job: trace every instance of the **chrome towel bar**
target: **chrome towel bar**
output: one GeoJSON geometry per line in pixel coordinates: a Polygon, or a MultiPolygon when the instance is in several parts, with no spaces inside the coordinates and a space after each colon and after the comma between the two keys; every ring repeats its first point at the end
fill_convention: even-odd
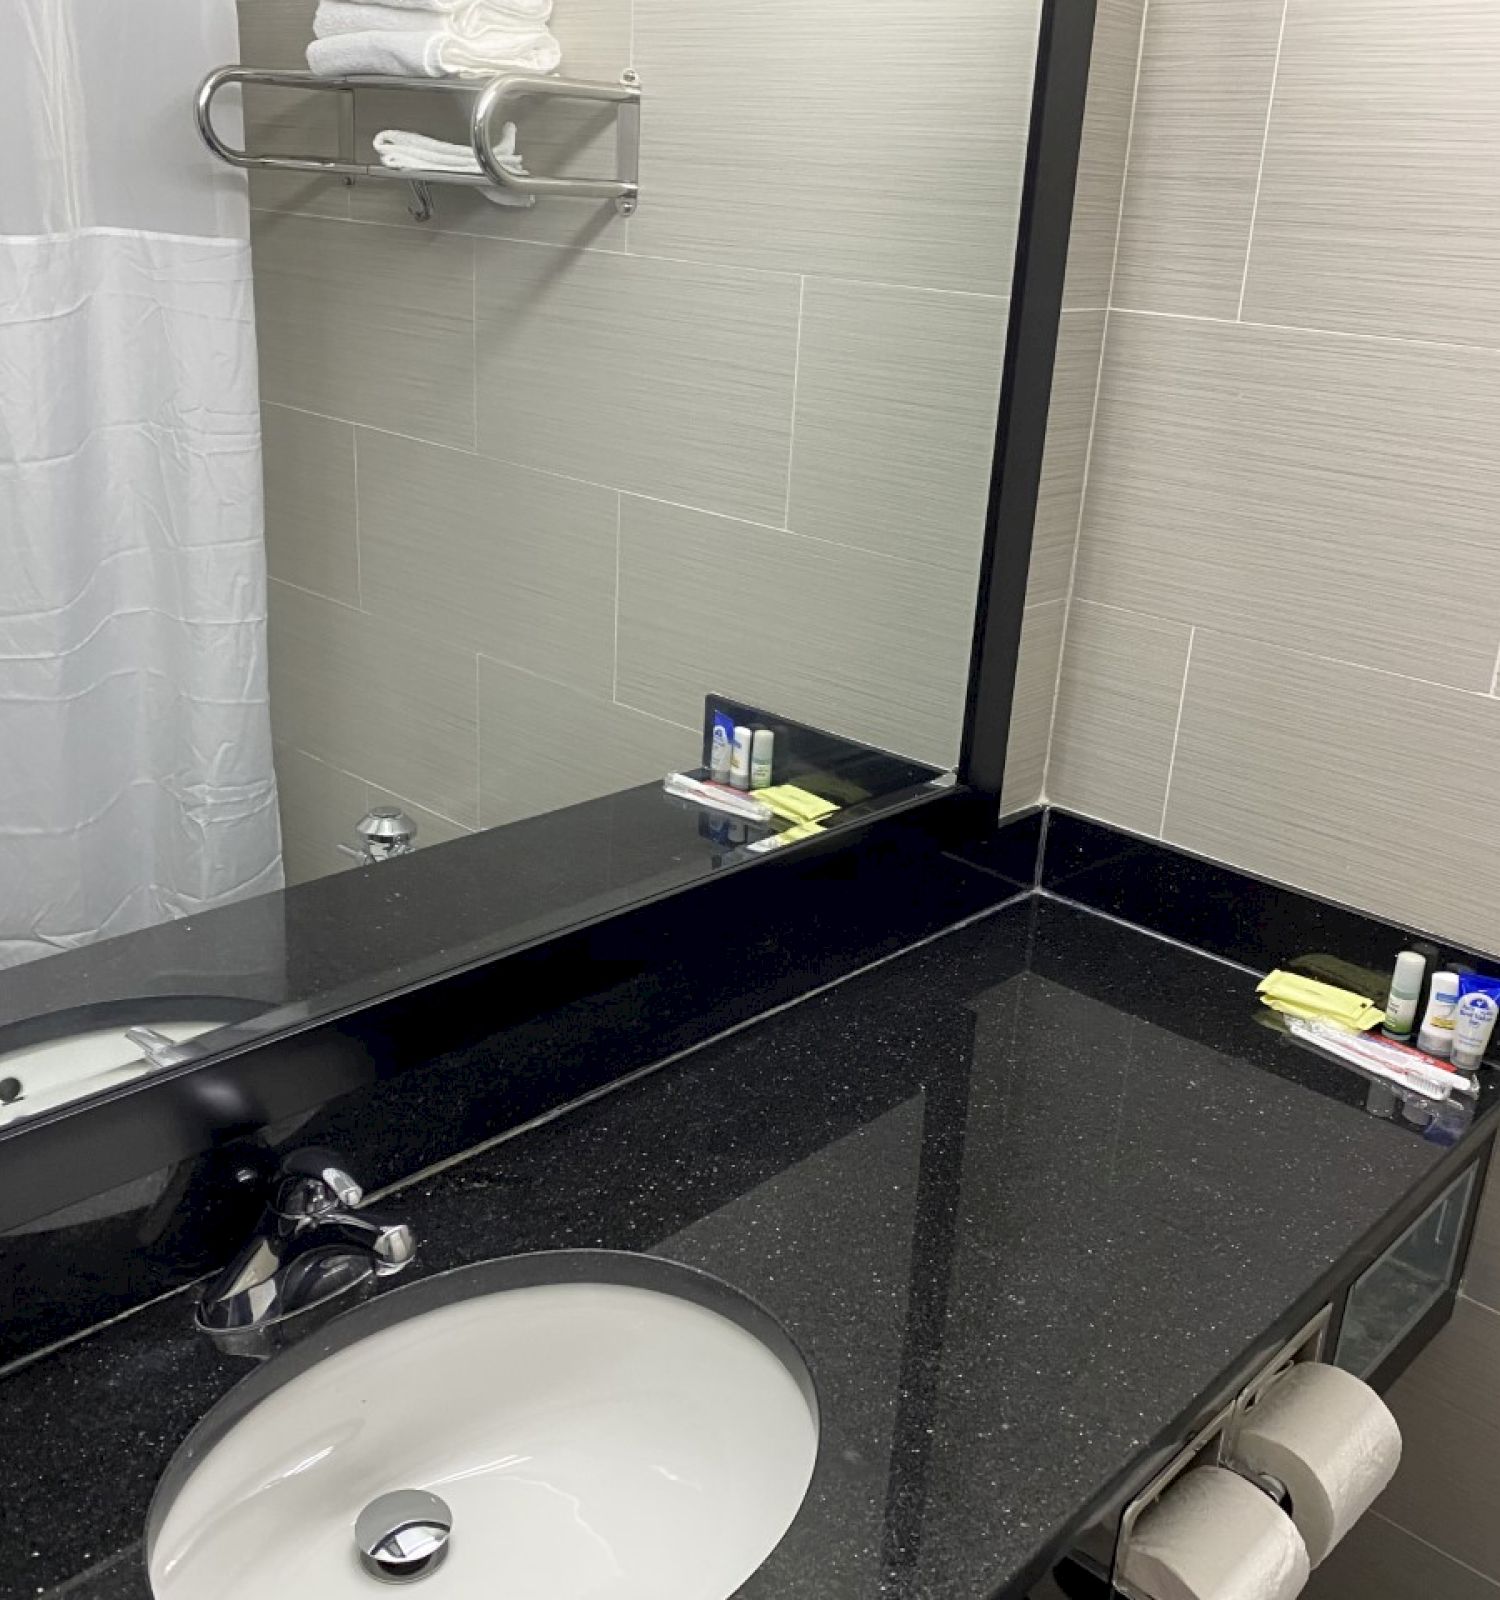
{"type": "Polygon", "coordinates": [[[524,195],[613,200],[618,211],[625,216],[635,211],[639,198],[640,85],[634,72],[627,72],[618,83],[516,74],[475,81],[371,75],[325,77],[306,71],[226,66],[207,75],[195,99],[196,128],[210,151],[227,164],[249,170],[285,171],[410,183],[422,206],[413,213],[425,217],[424,188],[437,184],[498,186],[524,195]],[[469,141],[480,170],[474,173],[391,168],[355,159],[354,96],[361,89],[432,91],[470,96],[469,141]],[[531,98],[568,99],[616,104],[617,175],[612,178],[582,178],[516,174],[504,168],[494,147],[492,129],[498,112],[508,121],[522,101],[531,98]],[[228,145],[213,124],[214,100],[224,88],[234,85],[334,92],[344,95],[338,157],[257,154],[228,145]]]}

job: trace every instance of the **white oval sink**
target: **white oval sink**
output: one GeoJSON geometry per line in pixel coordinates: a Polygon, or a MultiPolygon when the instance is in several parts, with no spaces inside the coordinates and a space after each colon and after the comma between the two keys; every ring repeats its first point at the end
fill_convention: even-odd
{"type": "Polygon", "coordinates": [[[789,1340],[755,1304],[707,1276],[663,1261],[601,1252],[561,1252],[463,1268],[383,1295],[258,1371],[208,1415],[168,1470],[152,1512],[146,1561],[156,1600],[379,1600],[398,1587],[434,1600],[725,1600],[764,1562],[794,1519],[811,1480],[819,1433],[811,1381],[789,1340]],[[442,1565],[396,1585],[364,1570],[353,1534],[360,1512],[385,1496],[409,1488],[436,1494],[451,1512],[452,1536],[442,1565]]]}

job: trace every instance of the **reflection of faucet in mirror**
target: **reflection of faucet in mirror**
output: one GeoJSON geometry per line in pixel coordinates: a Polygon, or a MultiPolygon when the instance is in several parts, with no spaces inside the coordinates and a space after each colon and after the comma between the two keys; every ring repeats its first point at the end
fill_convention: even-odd
{"type": "Polygon", "coordinates": [[[227,1267],[205,1289],[196,1313],[196,1323],[225,1353],[261,1359],[275,1352],[294,1318],[299,1331],[309,1320],[305,1314],[319,1307],[338,1309],[348,1292],[370,1288],[376,1278],[397,1274],[416,1257],[416,1239],[410,1227],[357,1210],[364,1193],[333,1152],[311,1148],[293,1152],[283,1161],[257,1228],[227,1267]]]}
{"type": "Polygon", "coordinates": [[[341,842],[337,848],[343,853],[366,865],[413,853],[416,848],[417,824],[398,807],[374,807],[357,824],[356,831],[361,841],[359,847],[341,842]]]}

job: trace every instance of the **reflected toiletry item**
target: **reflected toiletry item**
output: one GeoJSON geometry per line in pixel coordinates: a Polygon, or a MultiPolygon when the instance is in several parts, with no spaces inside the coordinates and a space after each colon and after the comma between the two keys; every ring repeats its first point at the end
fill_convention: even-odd
{"type": "Polygon", "coordinates": [[[1491,1039],[1500,1007],[1490,993],[1477,990],[1462,996],[1457,1007],[1450,1060],[1456,1069],[1466,1072],[1477,1072],[1491,1039]]]}
{"type": "Polygon", "coordinates": [[[752,853],[763,854],[813,838],[825,831],[820,823],[805,823],[796,825],[779,833],[755,842],[748,847],[752,853]]]}
{"type": "Polygon", "coordinates": [[[736,790],[749,790],[751,779],[750,771],[753,736],[752,730],[747,727],[737,725],[734,729],[730,777],[731,784],[736,790]]]}
{"type": "Polygon", "coordinates": [[[1471,1125],[1476,1113],[1475,1102],[1468,1098],[1454,1098],[1446,1101],[1433,1103],[1433,1116],[1421,1135],[1426,1142],[1446,1148],[1456,1145],[1471,1125]]]}
{"type": "Polygon", "coordinates": [[[1416,1026],[1417,1008],[1427,964],[1421,954],[1412,950],[1404,950],[1397,956],[1387,1003],[1384,1031],[1388,1037],[1403,1042],[1410,1041],[1416,1026]]]}
{"type": "Polygon", "coordinates": [[[667,774],[664,783],[665,791],[675,797],[689,801],[754,822],[768,822],[773,818],[770,808],[744,794],[700,781],[680,773],[667,774]]]}
{"type": "Polygon", "coordinates": [[[711,732],[709,776],[713,782],[728,785],[730,781],[734,734],[734,720],[726,713],[717,710],[713,715],[711,732]]]}
{"type": "Polygon", "coordinates": [[[699,832],[701,837],[726,850],[732,850],[743,846],[748,842],[752,828],[757,826],[748,820],[727,813],[705,809],[699,820],[699,832]]]}
{"type": "Polygon", "coordinates": [[[750,774],[750,786],[753,791],[770,787],[772,783],[775,736],[769,729],[755,729],[752,739],[750,774]]]}
{"type": "Polygon", "coordinates": [[[1418,1046],[1424,1053],[1445,1060],[1451,1052],[1459,993],[1459,974],[1449,970],[1433,974],[1427,1010],[1422,1022],[1418,1037],[1418,1046]]]}
{"type": "Polygon", "coordinates": [[[1431,1099],[1444,1099],[1451,1093],[1476,1093],[1472,1080],[1406,1045],[1356,1032],[1327,1021],[1289,1016],[1286,1027],[1296,1038],[1345,1063],[1385,1079],[1431,1099]]]}
{"type": "Polygon", "coordinates": [[[1372,1115],[1385,1120],[1393,1120],[1405,1104],[1393,1088],[1383,1082],[1371,1081],[1368,1086],[1366,1101],[1366,1110],[1372,1115]]]}
{"type": "Polygon", "coordinates": [[[1418,1098],[1412,1098],[1405,1101],[1402,1108],[1402,1119],[1410,1125],[1425,1131],[1430,1125],[1435,1115],[1438,1102],[1429,1101],[1418,1098]]]}

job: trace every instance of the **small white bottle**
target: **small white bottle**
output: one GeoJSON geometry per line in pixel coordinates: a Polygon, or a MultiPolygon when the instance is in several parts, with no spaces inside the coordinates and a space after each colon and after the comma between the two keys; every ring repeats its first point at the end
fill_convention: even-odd
{"type": "Polygon", "coordinates": [[[1418,1034],[1418,1049],[1440,1059],[1448,1059],[1452,1049],[1459,996],[1459,976],[1452,972],[1438,972],[1433,975],[1427,1011],[1418,1034]]]}
{"type": "Polygon", "coordinates": [[[751,779],[752,732],[750,728],[738,725],[734,728],[733,749],[730,770],[730,783],[735,789],[749,791],[751,779]]]}
{"type": "Polygon", "coordinates": [[[1401,1041],[1409,1041],[1416,1025],[1416,1011],[1426,967],[1425,958],[1417,951],[1405,950],[1397,956],[1390,990],[1383,1031],[1388,1037],[1401,1041]]]}
{"type": "Polygon", "coordinates": [[[729,728],[716,718],[711,734],[710,781],[728,786],[730,781],[732,757],[732,748],[729,728]]]}
{"type": "Polygon", "coordinates": [[[774,759],[774,732],[764,729],[756,729],[753,735],[751,751],[750,776],[750,787],[752,791],[771,787],[774,759]]]}
{"type": "Polygon", "coordinates": [[[1456,1069],[1472,1073],[1478,1070],[1491,1040],[1500,1008],[1492,997],[1483,993],[1471,993],[1463,998],[1457,1007],[1451,1061],[1456,1069]]]}

